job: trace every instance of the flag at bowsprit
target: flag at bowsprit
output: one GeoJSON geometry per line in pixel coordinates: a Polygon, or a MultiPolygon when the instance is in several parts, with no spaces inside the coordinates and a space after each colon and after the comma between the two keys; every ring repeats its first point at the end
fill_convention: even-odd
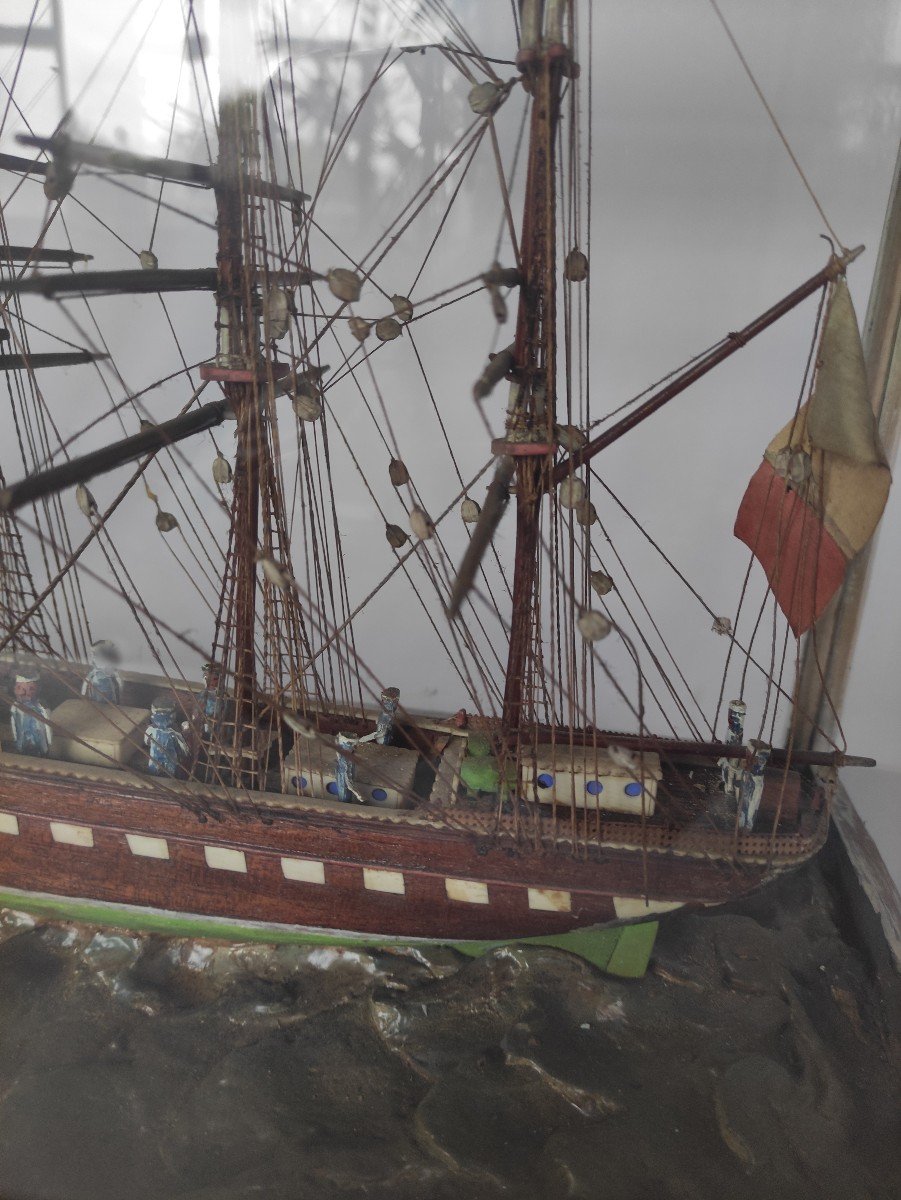
{"type": "Polygon", "coordinates": [[[811,397],[771,443],[741,502],[734,532],[749,547],[765,569],[770,587],[797,637],[813,625],[842,582],[847,565],[871,537],[884,510],[891,481],[868,396],[861,343],[852,303],[843,278],[833,285],[817,356],[817,366],[811,397]]]}

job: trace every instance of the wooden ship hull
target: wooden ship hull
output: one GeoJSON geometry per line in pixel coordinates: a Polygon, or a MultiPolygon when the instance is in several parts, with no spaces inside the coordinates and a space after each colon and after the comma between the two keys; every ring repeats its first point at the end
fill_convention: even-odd
{"type": "Polygon", "coordinates": [[[497,810],[496,798],[479,801],[458,784],[466,736],[435,723],[431,726],[438,752],[427,802],[417,809],[392,809],[273,791],[244,794],[192,781],[143,777],[132,771],[3,753],[0,763],[0,898],[17,907],[54,910],[136,928],[176,928],[219,936],[243,936],[262,926],[274,938],[320,932],[368,943],[385,939],[450,944],[564,937],[574,931],[645,920],[684,906],[707,906],[736,899],[814,855],[823,843],[829,823],[824,788],[817,780],[777,767],[767,773],[757,831],[737,832],[733,819],[714,825],[702,804],[716,797],[717,769],[706,759],[669,757],[659,785],[680,821],[595,810],[562,813],[545,805],[535,822],[517,828],[512,813],[497,810]],[[685,787],[688,771],[709,776],[709,792],[685,787]],[[117,908],[114,915],[90,907],[91,902],[117,908]]]}
{"type": "MultiPolygon", "coordinates": [[[[490,127],[503,194],[503,263],[482,263],[475,275],[422,301],[415,318],[447,309],[420,307],[480,279],[495,322],[486,346],[507,321],[509,292],[516,317],[508,346],[489,356],[471,390],[495,472],[481,506],[469,495],[434,397],[432,400],[462,490],[434,522],[401,454],[395,409],[365,401],[389,460],[387,508],[371,488],[381,444],[362,466],[341,427],[340,387],[374,344],[363,349],[373,324],[377,343],[394,343],[414,318],[414,301],[398,292],[411,263],[373,257],[382,240],[359,261],[331,237],[311,239],[320,200],[294,188],[297,166],[273,134],[283,116],[278,89],[241,79],[250,47],[259,40],[253,5],[222,4],[219,43],[218,157],[213,165],[145,157],[75,140],[68,133],[18,139],[53,160],[24,163],[42,175],[47,200],[61,202],[85,165],[212,190],[216,227],[216,267],[161,268],[151,248],[139,252],[141,270],[12,273],[6,284],[15,298],[205,291],[215,293],[215,332],[179,414],[76,458],[23,452],[23,479],[8,487],[0,475],[0,653],[36,672],[8,680],[19,752],[0,753],[0,901],[136,927],[192,932],[467,946],[542,938],[557,943],[614,924],[736,899],[815,854],[828,832],[829,769],[848,758],[743,743],[743,722],[733,729],[731,711],[745,711],[745,682],[760,619],[743,649],[728,618],[714,617],[714,631],[731,634],[720,699],[733,661],[728,745],[672,742],[647,735],[644,666],[606,597],[617,600],[590,494],[591,460],[807,298],[821,291],[816,382],[822,362],[857,363],[854,471],[832,471],[828,399],[843,392],[824,386],[810,429],[797,413],[747,492],[736,531],[765,569],[773,594],[796,638],[814,623],[850,559],[876,526],[890,480],[865,399],[865,375],[851,299],[845,298],[843,274],[862,248],[836,250],[827,266],[739,331],[730,333],[622,408],[598,431],[589,388],[589,328],[575,19],[571,4],[520,0],[516,62],[521,90],[482,60],[481,81],[466,67],[467,102],[483,131],[490,127]],[[161,672],[175,664],[171,678],[128,679],[122,706],[104,693],[81,698],[93,642],[82,591],[72,591],[71,638],[63,623],[49,638],[41,612],[139,480],[164,538],[179,529],[211,586],[212,634],[201,646],[155,619],[124,569],[100,547],[161,672]],[[437,620],[419,597],[479,717],[469,727],[398,711],[388,663],[371,673],[357,653],[351,621],[415,552],[434,589],[437,620]],[[396,562],[352,613],[327,432],[334,425],[376,509],[396,562]],[[75,487],[75,502],[92,531],[76,551],[61,526],[64,566],[43,590],[34,586],[14,513],[75,487]],[[233,463],[217,447],[209,484],[192,468],[178,516],[163,510],[144,473],[171,459],[178,444],[234,420],[233,463]],[[524,93],[522,223],[515,231],[493,115],[514,91],[524,93]],[[638,670],[638,694],[633,705],[595,645],[609,635],[638,670]],[[99,506],[85,484],[130,462],[140,461],[118,500],[99,506]],[[592,727],[615,690],[641,734],[608,736],[592,727]],[[468,532],[455,578],[437,526],[457,506],[468,532]],[[508,502],[516,510],[512,563],[504,565],[492,542],[508,502]],[[363,708],[393,692],[387,725],[363,708]],[[321,356],[334,337],[344,363],[333,374],[321,356]],[[370,753],[378,767],[361,795],[353,790],[370,753]],[[116,739],[98,737],[91,721],[120,721],[116,739]],[[400,499],[414,538],[388,519],[400,499]],[[188,674],[209,654],[203,691],[188,674]],[[295,454],[294,477],[286,476],[283,446],[295,454]],[[473,601],[489,599],[488,629],[473,601]],[[829,490],[840,474],[852,499],[829,490]],[[219,398],[193,406],[205,387],[219,398]]],[[[773,739],[789,637],[775,664],[775,624],[760,729],[773,739]]],[[[684,687],[648,652],[680,711],[684,687]]],[[[55,363],[16,351],[5,369],[55,363]]],[[[682,723],[696,737],[722,715],[682,723]]],[[[6,247],[9,263],[24,260],[22,247],[6,247]]]]}

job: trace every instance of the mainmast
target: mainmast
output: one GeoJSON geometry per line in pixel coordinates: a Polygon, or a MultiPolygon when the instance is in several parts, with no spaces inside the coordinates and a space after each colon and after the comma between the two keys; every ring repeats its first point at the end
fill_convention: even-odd
{"type": "Polygon", "coordinates": [[[240,0],[223,0],[220,9],[220,67],[219,154],[214,186],[218,236],[217,271],[217,353],[215,369],[238,425],[232,511],[233,519],[230,568],[232,573],[234,660],[235,733],[254,727],[256,676],[254,637],[256,614],[256,585],[260,492],[259,464],[260,436],[258,317],[254,303],[254,281],[243,252],[247,205],[245,164],[256,154],[255,98],[240,85],[239,66],[254,42],[247,6],[240,0]]]}
{"type": "Polygon", "coordinates": [[[244,201],[240,184],[240,168],[244,146],[242,133],[253,101],[233,96],[220,105],[220,126],[219,181],[216,187],[218,238],[218,330],[219,344],[216,365],[233,378],[223,379],[223,390],[237,422],[237,449],[234,475],[233,508],[234,518],[232,557],[235,605],[233,623],[236,648],[234,686],[237,723],[252,724],[255,671],[254,629],[256,613],[256,555],[259,520],[259,403],[255,403],[256,383],[236,377],[254,370],[258,347],[250,344],[249,330],[253,327],[252,285],[245,274],[242,243],[244,201]]]}
{"type": "Polygon", "coordinates": [[[220,383],[237,426],[230,535],[212,658],[232,688],[216,731],[216,743],[206,749],[212,777],[251,787],[265,786],[271,750],[277,741],[280,708],[306,709],[308,691],[318,691],[318,681],[308,665],[312,657],[297,597],[293,591],[289,541],[273,431],[278,380],[288,372],[288,364],[275,362],[270,341],[262,342],[260,287],[271,286],[266,257],[266,207],[296,200],[298,194],[261,179],[257,94],[240,74],[254,54],[258,38],[253,6],[242,0],[222,0],[220,11],[219,157],[212,174],[217,213],[217,354],[214,362],[200,369],[203,377],[220,383]],[[266,577],[259,578],[260,563],[269,568],[266,577]]]}
{"type": "Polygon", "coordinates": [[[526,717],[534,719],[528,682],[532,674],[534,646],[539,633],[536,592],[541,548],[539,526],[545,475],[553,454],[556,399],[556,253],[555,151],[562,83],[571,66],[571,54],[562,40],[563,3],[549,2],[543,32],[541,0],[524,0],[522,7],[522,45],[517,61],[523,76],[523,84],[532,97],[527,174],[521,244],[521,287],[513,355],[511,398],[508,408],[505,448],[515,457],[516,533],[511,627],[503,707],[503,726],[510,734],[518,730],[526,717]]]}

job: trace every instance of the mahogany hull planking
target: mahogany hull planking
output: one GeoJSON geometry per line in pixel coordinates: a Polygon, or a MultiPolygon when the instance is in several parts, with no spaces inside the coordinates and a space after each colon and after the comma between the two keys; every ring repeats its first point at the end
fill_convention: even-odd
{"type": "Polygon", "coordinates": [[[510,939],[561,934],[574,929],[638,919],[684,905],[703,906],[736,899],[814,854],[824,840],[828,819],[824,811],[811,837],[779,837],[777,847],[764,835],[744,839],[737,858],[731,833],[660,837],[645,849],[615,840],[623,825],[605,822],[602,842],[574,853],[564,844],[534,849],[420,816],[316,803],[287,809],[246,804],[216,820],[200,821],[162,788],[123,779],[118,772],[0,764],[0,888],[241,921],[345,931],[365,935],[430,939],[439,942],[510,939]]]}

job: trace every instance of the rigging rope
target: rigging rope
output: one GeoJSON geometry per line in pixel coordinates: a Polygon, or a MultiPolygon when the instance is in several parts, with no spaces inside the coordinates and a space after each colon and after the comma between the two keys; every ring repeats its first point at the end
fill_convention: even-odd
{"type": "Polygon", "coordinates": [[[716,0],[708,0],[722,26],[744,70],[800,178],[824,224],[836,244],[842,248],[843,253],[847,253],[847,248],[836,232],[826,216],[823,208],[787,139],[774,113],[752,71],[716,0]]]}

